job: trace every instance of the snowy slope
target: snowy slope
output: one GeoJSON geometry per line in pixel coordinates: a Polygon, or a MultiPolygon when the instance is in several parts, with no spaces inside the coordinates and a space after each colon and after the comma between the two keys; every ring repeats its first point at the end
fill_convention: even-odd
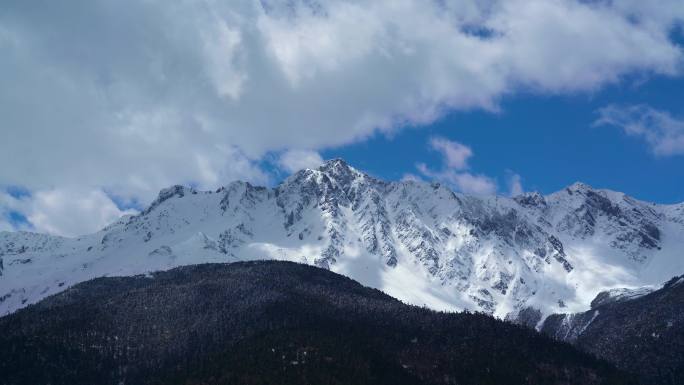
{"type": "Polygon", "coordinates": [[[0,314],[6,314],[74,284],[97,276],[132,275],[189,264],[257,259],[281,259],[317,265],[349,276],[369,286],[375,287],[409,303],[450,310],[467,309],[483,311],[502,317],[532,306],[544,314],[585,311],[598,292],[614,288],[656,285],[684,271],[684,204],[665,206],[642,202],[619,193],[577,184],[550,195],[526,194],[514,198],[469,196],[455,193],[440,185],[415,182],[386,182],[365,175],[337,158],[314,170],[301,170],[273,189],[236,181],[216,191],[199,191],[178,185],[161,191],[158,198],[139,215],[125,217],[94,234],[71,239],[31,233],[0,233],[0,314]]]}

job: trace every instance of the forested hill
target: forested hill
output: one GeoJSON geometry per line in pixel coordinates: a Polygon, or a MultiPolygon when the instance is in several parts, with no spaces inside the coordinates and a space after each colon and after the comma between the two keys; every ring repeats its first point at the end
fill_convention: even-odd
{"type": "Polygon", "coordinates": [[[95,279],[78,285],[8,316],[0,318],[0,384],[370,384],[629,384],[630,380],[608,364],[598,361],[568,345],[482,314],[441,313],[404,304],[377,290],[367,288],[348,278],[319,268],[287,262],[264,261],[187,266],[146,276],[95,279]]]}
{"type": "Polygon", "coordinates": [[[662,288],[649,293],[643,290],[628,291],[622,290],[600,293],[592,303],[592,309],[586,312],[573,314],[558,314],[548,317],[543,324],[542,332],[560,340],[570,342],[582,350],[615,363],[619,368],[637,374],[644,384],[663,385],[678,385],[684,383],[684,276],[678,276],[665,283],[662,288]]]}

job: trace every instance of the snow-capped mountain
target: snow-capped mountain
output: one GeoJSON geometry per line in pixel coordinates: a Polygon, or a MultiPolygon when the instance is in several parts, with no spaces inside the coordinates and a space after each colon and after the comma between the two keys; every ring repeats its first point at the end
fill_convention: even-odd
{"type": "Polygon", "coordinates": [[[654,285],[684,271],[684,205],[658,205],[639,201],[620,193],[595,189],[579,183],[547,196],[532,192],[511,198],[472,196],[454,193],[444,186],[413,181],[387,182],[373,178],[335,158],[315,170],[307,169],[297,172],[273,189],[236,181],[215,191],[200,191],[179,185],[161,191],[157,199],[139,215],[124,217],[96,233],[72,239],[24,232],[0,232],[0,314],[7,314],[76,283],[99,276],[132,275],[189,264],[258,259],[282,259],[311,264],[341,273],[410,303],[449,310],[467,309],[483,311],[499,317],[514,316],[524,309],[538,309],[541,314],[576,312],[588,309],[592,299],[602,290],[654,285]]]}

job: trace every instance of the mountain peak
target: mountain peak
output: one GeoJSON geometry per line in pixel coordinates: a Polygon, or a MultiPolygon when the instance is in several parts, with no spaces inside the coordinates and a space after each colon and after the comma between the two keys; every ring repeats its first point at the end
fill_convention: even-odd
{"type": "Polygon", "coordinates": [[[332,158],[324,161],[322,165],[323,168],[323,166],[334,165],[338,165],[336,164],[348,166],[348,164],[343,158],[337,157],[336,158],[332,158]]]}
{"type": "Polygon", "coordinates": [[[163,202],[175,196],[182,198],[185,194],[194,191],[193,189],[182,185],[175,185],[170,187],[162,189],[159,193],[157,198],[142,212],[143,215],[148,213],[158,206],[163,202]]]}
{"type": "Polygon", "coordinates": [[[584,191],[593,190],[593,188],[589,185],[585,183],[577,181],[566,188],[572,191],[584,191]]]}
{"type": "Polygon", "coordinates": [[[352,170],[357,171],[347,163],[344,159],[340,158],[334,158],[325,161],[318,169],[319,171],[328,172],[333,171],[348,170],[352,170]]]}
{"type": "Polygon", "coordinates": [[[336,158],[325,161],[317,170],[324,173],[333,179],[343,183],[352,181],[357,178],[365,175],[365,174],[356,169],[352,167],[344,160],[340,158],[336,158]]]}

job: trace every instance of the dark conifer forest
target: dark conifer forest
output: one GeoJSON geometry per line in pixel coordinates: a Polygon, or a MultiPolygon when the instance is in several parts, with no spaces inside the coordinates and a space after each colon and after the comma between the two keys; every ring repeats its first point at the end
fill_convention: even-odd
{"type": "Polygon", "coordinates": [[[392,384],[631,384],[633,377],[564,343],[555,341],[533,331],[480,314],[460,313],[442,313],[404,304],[377,290],[364,287],[350,279],[322,269],[286,262],[264,261],[189,266],[145,276],[97,279],[80,284],[37,304],[0,319],[0,384],[21,384],[392,384]]]}
{"type": "Polygon", "coordinates": [[[592,302],[592,309],[583,313],[568,315],[551,315],[545,321],[541,331],[555,338],[569,341],[580,349],[598,357],[608,360],[623,370],[634,373],[644,384],[663,385],[675,385],[684,384],[684,307],[684,276],[673,278],[661,288],[649,294],[629,300],[617,301],[609,299],[605,292],[592,302]]]}

